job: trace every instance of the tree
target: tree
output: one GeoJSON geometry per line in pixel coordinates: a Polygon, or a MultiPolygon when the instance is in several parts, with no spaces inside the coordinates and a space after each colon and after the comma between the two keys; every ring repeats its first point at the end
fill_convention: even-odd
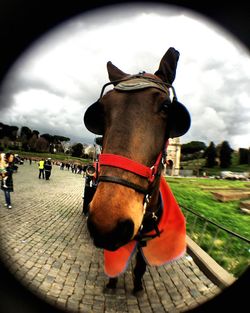
{"type": "Polygon", "coordinates": [[[32,136],[35,135],[37,139],[39,136],[39,131],[37,130],[33,130],[32,132],[32,136]]]}
{"type": "Polygon", "coordinates": [[[22,149],[26,151],[29,151],[30,148],[28,142],[29,140],[32,136],[32,132],[29,127],[23,126],[21,129],[21,134],[20,134],[22,145],[22,149]]]}
{"type": "Polygon", "coordinates": [[[16,126],[9,126],[9,128],[8,132],[9,132],[8,136],[10,140],[15,141],[16,141],[17,137],[18,127],[16,126]]]}
{"type": "Polygon", "coordinates": [[[24,125],[21,129],[21,135],[20,133],[21,141],[24,142],[26,141],[26,142],[32,137],[32,133],[31,129],[25,126],[24,125]]]}
{"type": "Polygon", "coordinates": [[[0,138],[1,140],[4,136],[4,132],[5,124],[4,124],[0,122],[0,138]]]}
{"type": "Polygon", "coordinates": [[[54,142],[54,137],[51,135],[47,133],[40,135],[40,137],[44,138],[49,144],[54,142]]]}
{"type": "Polygon", "coordinates": [[[76,143],[78,144],[74,144],[71,148],[72,154],[72,156],[78,157],[81,157],[83,153],[83,145],[80,143],[76,143]]]}
{"type": "Polygon", "coordinates": [[[6,124],[0,123],[0,138],[5,138],[5,137],[12,141],[15,141],[17,137],[18,127],[16,126],[10,126],[6,124]]]}
{"type": "Polygon", "coordinates": [[[250,149],[240,148],[239,149],[239,164],[250,164],[250,149]]]}
{"type": "Polygon", "coordinates": [[[220,167],[223,168],[227,168],[231,165],[231,161],[233,149],[232,149],[227,141],[223,141],[221,145],[219,157],[220,157],[220,167]]]}
{"type": "Polygon", "coordinates": [[[32,136],[29,140],[28,143],[28,144],[30,148],[31,151],[35,152],[37,150],[37,146],[36,148],[38,138],[36,134],[34,132],[32,136]]]}
{"type": "Polygon", "coordinates": [[[36,142],[36,151],[41,152],[48,152],[49,150],[49,144],[47,140],[43,137],[39,137],[36,142]]]}
{"type": "Polygon", "coordinates": [[[62,142],[66,142],[70,141],[70,138],[62,136],[56,135],[52,136],[54,137],[54,143],[58,144],[62,142]]]}
{"type": "Polygon", "coordinates": [[[200,141],[191,141],[191,142],[184,144],[182,144],[181,148],[182,154],[193,154],[193,153],[206,150],[207,147],[205,143],[200,141]]]}
{"type": "Polygon", "coordinates": [[[205,151],[204,156],[206,159],[206,165],[204,166],[211,168],[215,166],[217,164],[216,159],[217,154],[216,152],[216,148],[214,142],[210,142],[210,144],[206,150],[205,151]]]}

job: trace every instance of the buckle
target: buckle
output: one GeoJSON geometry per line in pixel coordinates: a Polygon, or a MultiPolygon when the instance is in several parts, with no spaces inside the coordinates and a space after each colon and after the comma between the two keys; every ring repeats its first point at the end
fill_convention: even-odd
{"type": "Polygon", "coordinates": [[[158,218],[156,214],[154,213],[156,212],[152,212],[152,219],[156,221],[157,221],[158,218]]]}
{"type": "Polygon", "coordinates": [[[155,165],[154,165],[150,168],[151,170],[151,174],[148,180],[149,180],[149,181],[151,184],[154,180],[156,172],[157,172],[156,169],[155,165]]]}
{"type": "Polygon", "coordinates": [[[148,195],[150,194],[146,194],[144,198],[144,204],[143,202],[144,212],[143,211],[144,215],[147,207],[147,206],[149,203],[151,196],[148,195]]]}

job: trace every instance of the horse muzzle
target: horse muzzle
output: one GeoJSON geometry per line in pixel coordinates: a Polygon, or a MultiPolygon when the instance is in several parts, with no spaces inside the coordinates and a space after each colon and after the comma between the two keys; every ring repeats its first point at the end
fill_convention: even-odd
{"type": "Polygon", "coordinates": [[[134,222],[130,219],[120,219],[117,223],[112,230],[107,231],[103,231],[102,226],[95,223],[94,214],[89,214],[87,221],[87,225],[90,235],[93,240],[94,245],[98,248],[107,249],[105,250],[114,251],[129,242],[132,238],[134,231],[134,222]]]}

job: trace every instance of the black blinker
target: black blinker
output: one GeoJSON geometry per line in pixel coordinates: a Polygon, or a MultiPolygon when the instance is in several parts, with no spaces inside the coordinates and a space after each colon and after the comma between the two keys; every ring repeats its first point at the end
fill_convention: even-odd
{"type": "MultiPolygon", "coordinates": [[[[173,96],[173,100],[167,99],[162,103],[162,110],[167,110],[169,115],[168,124],[168,134],[170,138],[180,137],[186,133],[190,127],[191,123],[191,119],[188,111],[186,107],[177,100],[176,94],[173,86],[166,83],[162,83],[172,90],[173,96]]],[[[84,118],[84,123],[86,127],[89,131],[98,135],[103,135],[105,128],[105,117],[103,109],[101,105],[98,101],[93,104],[89,107],[85,113],[84,118]]],[[[111,84],[117,83],[123,81],[130,80],[134,78],[138,78],[138,74],[125,79],[114,82],[110,82],[104,85],[102,89],[101,95],[99,99],[101,98],[104,92],[105,87],[111,84]]],[[[142,78],[151,81],[155,83],[155,80],[151,79],[147,77],[142,78]]],[[[160,84],[158,81],[156,83],[160,84]]]]}
{"type": "Polygon", "coordinates": [[[104,113],[100,103],[97,101],[88,108],[85,113],[84,118],[84,123],[87,129],[91,132],[98,135],[103,135],[104,133],[104,113]]]}

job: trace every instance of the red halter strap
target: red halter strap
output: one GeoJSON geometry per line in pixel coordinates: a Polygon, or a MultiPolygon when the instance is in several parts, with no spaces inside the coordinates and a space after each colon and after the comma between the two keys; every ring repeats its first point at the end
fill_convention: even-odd
{"type": "Polygon", "coordinates": [[[147,178],[151,184],[154,180],[156,172],[157,174],[158,169],[162,156],[162,152],[161,152],[158,157],[155,163],[152,167],[148,167],[135,161],[128,158],[120,155],[110,154],[101,154],[99,157],[99,162],[100,166],[109,166],[119,168],[130,172],[138,175],[142,177],[147,178]]]}
{"type": "MultiPolygon", "coordinates": [[[[168,140],[167,140],[163,150],[159,154],[154,165],[152,167],[148,167],[136,161],[130,159],[126,157],[120,155],[104,153],[99,155],[99,166],[109,166],[119,168],[130,172],[140,176],[147,179],[150,184],[152,183],[157,175],[160,164],[163,156],[163,152],[167,149],[168,144],[168,140]]],[[[145,193],[145,190],[134,184],[130,182],[126,183],[126,181],[117,177],[109,176],[100,176],[98,181],[107,181],[125,185],[141,192],[145,193]]]]}
{"type": "MultiPolygon", "coordinates": [[[[152,195],[155,189],[155,186],[151,191],[150,187],[153,182],[158,175],[159,178],[159,167],[164,154],[166,149],[168,145],[168,139],[163,150],[159,154],[154,165],[152,167],[148,167],[140,163],[123,156],[119,155],[111,154],[103,154],[99,155],[99,166],[109,166],[125,170],[140,176],[147,179],[149,183],[147,190],[138,185],[115,176],[99,176],[98,181],[101,182],[109,182],[119,184],[131,188],[140,193],[144,194],[143,205],[144,208],[143,215],[145,214],[152,195]]],[[[141,224],[140,229],[137,236],[136,235],[136,240],[140,242],[141,245],[145,245],[145,241],[149,240],[156,237],[161,235],[157,225],[157,216],[153,213],[151,214],[152,222],[153,226],[157,233],[146,237],[141,233],[144,224],[141,224]]]]}

